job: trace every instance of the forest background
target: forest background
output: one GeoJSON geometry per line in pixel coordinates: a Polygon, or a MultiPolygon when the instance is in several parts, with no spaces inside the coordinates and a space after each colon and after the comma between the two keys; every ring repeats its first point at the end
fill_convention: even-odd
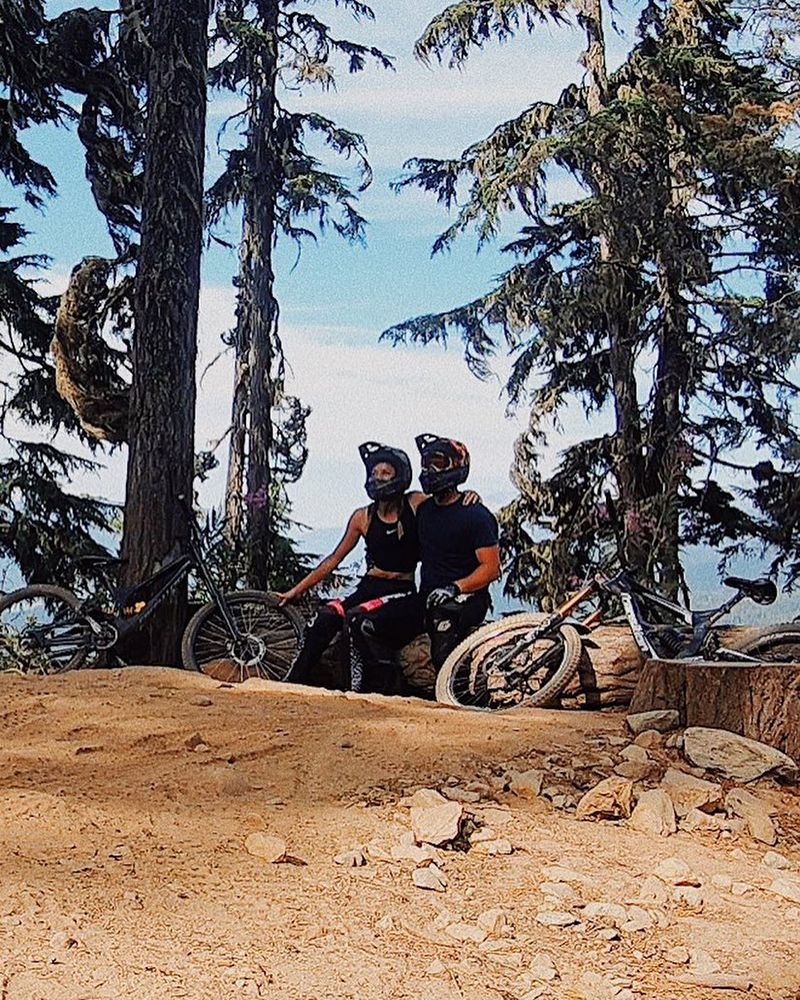
{"type": "MultiPolygon", "coordinates": [[[[429,44],[427,64],[414,57],[413,47],[441,6],[428,0],[407,5],[374,4],[375,21],[365,15],[352,22],[353,5],[312,5],[338,37],[347,36],[393,57],[393,69],[369,57],[360,73],[339,65],[334,88],[323,77],[283,96],[288,109],[318,111],[365,137],[374,177],[355,205],[367,221],[366,246],[339,239],[330,228],[318,239],[304,239],[302,253],[290,238],[279,241],[274,261],[281,337],[287,361],[285,389],[307,406],[308,460],[298,481],[287,486],[294,519],[313,528],[302,545],[324,549],[362,495],[357,444],[369,437],[411,448],[414,434],[432,429],[467,441],[475,470],[470,482],[495,510],[519,497],[519,467],[515,484],[508,479],[516,442],[526,427],[531,398],[523,393],[509,416],[503,386],[512,371],[501,337],[490,377],[481,383],[466,369],[457,336],[449,348],[378,343],[378,333],[413,316],[442,312],[481,296],[510,262],[500,249],[526,223],[524,199],[502,198],[505,211],[476,255],[476,239],[469,231],[431,259],[431,246],[450,220],[432,196],[409,186],[396,194],[389,185],[403,175],[403,162],[414,157],[453,157],[535,102],[557,102],[572,85],[585,83],[586,12],[559,4],[539,8],[534,31],[526,31],[525,16],[535,4],[497,4],[522,17],[518,30],[498,30],[504,44],[476,32],[465,61],[458,52],[457,30],[445,44],[429,44]]],[[[38,276],[42,293],[60,293],[72,266],[87,254],[113,255],[114,249],[84,174],[84,151],[73,127],[45,124],[24,129],[24,144],[34,158],[52,169],[58,192],[37,207],[23,204],[19,185],[0,187],[0,202],[15,207],[14,219],[28,230],[23,252],[50,257],[38,276]]],[[[240,221],[236,209],[217,220],[203,257],[196,451],[221,438],[228,428],[233,361],[230,351],[220,357],[221,339],[234,325],[236,252],[240,221]]],[[[565,410],[545,414],[532,439],[539,452],[532,480],[538,488],[559,465],[561,449],[613,432],[613,404],[596,393],[585,411],[578,390],[565,410]]],[[[765,390],[782,417],[770,429],[760,428],[761,448],[731,439],[735,460],[721,472],[720,483],[756,492],[760,481],[736,466],[764,462],[764,438],[783,436],[770,451],[787,483],[794,474],[793,387],[780,399],[781,387],[765,390]]],[[[96,451],[103,471],[70,471],[68,487],[121,503],[124,493],[125,449],[96,451]]],[[[210,97],[206,141],[206,187],[224,171],[224,149],[234,146],[230,128],[219,138],[221,123],[244,106],[237,94],[219,93],[210,97]]],[[[605,57],[610,74],[623,65],[635,44],[640,5],[628,5],[605,23],[605,57]]],[[[763,57],[760,46],[776,23],[785,28],[785,12],[778,3],[767,19],[753,22],[753,8],[740,8],[754,33],[741,35],[739,46],[750,66],[763,57]]],[[[546,166],[549,202],[568,202],[586,193],[576,181],[574,166],[564,159],[546,166]]],[[[763,252],[781,255],[780,295],[785,304],[782,322],[797,314],[795,265],[781,246],[763,252]]],[[[225,444],[218,450],[219,463],[198,486],[202,506],[220,506],[224,494],[225,444]]],[[[793,117],[791,30],[788,49],[767,69],[793,117]]],[[[19,410],[6,413],[5,432],[14,439],[43,440],[19,410]]],[[[742,523],[714,537],[755,554],[768,531],[753,546],[742,523]]],[[[767,123],[781,149],[792,150],[792,129],[776,115],[767,123]]],[[[796,370],[794,344],[779,352],[781,373],[789,383],[796,370]]],[[[465,333],[472,367],[482,366],[485,343],[475,350],[474,328],[465,333]]],[[[736,492],[715,499],[715,515],[747,502],[736,492]]],[[[430,327],[400,328],[399,335],[430,339],[430,327]]],[[[76,454],[82,446],[61,432],[55,443],[76,454]]],[[[752,299],[759,290],[746,275],[738,293],[752,299]]],[[[451,316],[441,326],[463,334],[463,317],[451,316]]],[[[53,19],[74,4],[48,3],[46,15],[53,19]]],[[[430,188],[445,184],[422,168],[419,179],[430,188]]],[[[358,185],[356,155],[349,160],[351,184],[358,185]]],[[[647,368],[647,352],[639,345],[631,350],[647,368]]],[[[469,207],[468,185],[462,178],[459,197],[469,207]]],[[[702,18],[711,23],[720,15],[703,7],[702,18]]],[[[713,558],[689,561],[707,568],[719,552],[712,548],[713,558]]],[[[463,3],[451,8],[469,10],[492,5],[463,3]]],[[[785,539],[784,554],[792,559],[792,534],[785,539]]],[[[530,565],[517,578],[523,590],[530,565]]],[[[750,496],[754,511],[765,497],[750,496]]],[[[704,541],[701,530],[686,542],[704,541]]]]}

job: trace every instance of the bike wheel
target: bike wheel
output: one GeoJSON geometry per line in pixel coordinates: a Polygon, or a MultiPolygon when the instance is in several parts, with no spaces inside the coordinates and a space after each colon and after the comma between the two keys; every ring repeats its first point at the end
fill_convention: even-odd
{"type": "Polygon", "coordinates": [[[526,676],[518,685],[510,686],[506,671],[492,668],[510,649],[526,640],[534,629],[541,626],[543,616],[523,613],[483,626],[460,643],[448,657],[438,674],[436,682],[436,699],[442,703],[482,711],[496,711],[519,706],[542,707],[552,703],[565,689],[578,667],[583,649],[579,634],[573,626],[565,624],[526,647],[512,661],[512,667],[520,666],[519,658],[524,661],[526,676]]]}
{"type": "Polygon", "coordinates": [[[221,680],[238,682],[254,677],[281,681],[287,676],[304,630],[304,619],[294,608],[279,606],[277,596],[262,591],[240,591],[225,595],[226,605],[241,634],[239,638],[232,637],[219,608],[213,603],[206,604],[191,619],[182,637],[182,659],[185,668],[209,674],[221,680]]]}
{"type": "Polygon", "coordinates": [[[788,662],[793,663],[800,662],[800,625],[790,624],[782,624],[761,630],[735,643],[731,643],[729,648],[751,655],[767,662],[788,662]]]}
{"type": "Polygon", "coordinates": [[[14,672],[48,674],[81,667],[91,646],[91,635],[87,626],[76,612],[81,606],[80,600],[68,590],[48,585],[33,585],[10,593],[0,598],[0,669],[14,672]]]}

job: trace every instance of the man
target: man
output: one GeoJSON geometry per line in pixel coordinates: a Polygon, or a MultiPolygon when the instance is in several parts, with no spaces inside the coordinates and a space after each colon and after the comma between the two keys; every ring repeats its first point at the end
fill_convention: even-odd
{"type": "Polygon", "coordinates": [[[438,671],[450,653],[469,632],[483,621],[490,604],[488,587],[500,574],[497,521],[482,503],[464,505],[464,495],[456,488],[468,478],[470,463],[469,453],[461,442],[425,433],[415,439],[421,458],[420,481],[423,491],[432,496],[417,508],[417,521],[421,554],[421,579],[420,596],[424,603],[425,624],[431,640],[431,656],[434,667],[438,671]]]}

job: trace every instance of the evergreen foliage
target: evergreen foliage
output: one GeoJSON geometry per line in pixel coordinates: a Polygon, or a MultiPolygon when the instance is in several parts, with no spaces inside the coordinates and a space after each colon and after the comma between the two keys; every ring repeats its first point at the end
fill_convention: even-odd
{"type": "MultiPolygon", "coordinates": [[[[652,0],[642,7],[637,43],[620,70],[605,78],[599,8],[580,17],[587,30],[587,80],[564,91],[555,103],[538,102],[451,161],[413,160],[399,186],[418,184],[458,212],[433,252],[474,227],[480,242],[498,235],[503,216],[515,209],[528,217],[518,236],[503,248],[516,260],[489,293],[445,314],[419,317],[386,331],[394,340],[443,341],[454,333],[462,338],[468,364],[481,375],[501,344],[515,355],[508,389],[512,403],[531,403],[530,429],[517,444],[513,474],[520,496],[502,512],[509,589],[520,596],[559,597],[598,563],[598,541],[610,537],[602,500],[611,484],[622,500],[628,559],[675,594],[680,582],[679,544],[706,541],[731,553],[747,538],[784,546],[773,513],[744,502],[762,495],[749,476],[732,488],[726,463],[748,468],[747,455],[785,455],[797,446],[792,368],[800,350],[798,281],[800,214],[797,155],[784,140],[797,111],[766,66],[741,57],[735,48],[738,23],[726,3],[652,0]],[[546,476],[540,465],[542,443],[565,409],[581,405],[587,415],[612,412],[615,430],[566,449],[555,471],[546,476]],[[553,203],[548,186],[554,168],[568,171],[583,193],[568,203],[553,203]]],[[[421,43],[423,56],[451,52],[458,62],[474,39],[479,5],[457,5],[477,12],[456,38],[428,28],[421,43]]]]}

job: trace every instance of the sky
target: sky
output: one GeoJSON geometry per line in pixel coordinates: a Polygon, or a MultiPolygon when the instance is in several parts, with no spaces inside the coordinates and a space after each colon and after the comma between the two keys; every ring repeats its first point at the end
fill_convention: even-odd
{"type": "MultiPolygon", "coordinates": [[[[309,459],[303,478],[290,491],[296,519],[316,530],[341,527],[354,507],[364,502],[363,471],[356,449],[363,440],[379,440],[407,449],[416,468],[414,436],[427,431],[463,439],[473,456],[470,483],[494,509],[515,495],[509,477],[514,441],[526,425],[527,413],[509,414],[501,386],[510,360],[498,356],[495,376],[482,383],[464,365],[461,346],[395,347],[379,342],[380,331],[407,318],[459,305],[483,293],[509,262],[500,251],[503,240],[477,254],[475,237],[467,233],[452,251],[431,259],[431,244],[450,219],[435,199],[411,188],[397,195],[389,187],[402,174],[404,161],[413,156],[453,156],[537,99],[554,99],[565,85],[580,78],[581,34],[574,28],[550,27],[477,52],[461,70],[417,62],[411,49],[431,17],[444,6],[439,0],[392,3],[377,0],[374,21],[353,21],[330,3],[314,4],[314,12],[340,35],[380,48],[394,58],[393,72],[370,66],[360,75],[339,71],[335,90],[313,89],[287,97],[293,107],[317,111],[364,135],[375,177],[357,206],[369,223],[365,246],[349,246],[333,233],[305,246],[298,261],[296,246],[284,241],[277,252],[276,289],[281,308],[280,332],[289,364],[287,390],[312,408],[308,423],[309,459]]],[[[86,254],[111,254],[111,245],[85,179],[81,148],[72,130],[31,129],[25,138],[31,151],[51,167],[60,187],[41,214],[22,209],[20,215],[31,233],[25,249],[52,257],[49,286],[60,292],[72,267],[86,254]]],[[[213,244],[204,258],[199,337],[199,387],[195,448],[204,449],[224,435],[228,425],[233,362],[221,352],[220,336],[233,325],[235,253],[213,244]]],[[[219,95],[209,107],[206,182],[211,183],[222,165],[221,151],[235,140],[229,131],[220,135],[221,124],[239,107],[232,95],[219,95]]],[[[75,487],[122,501],[126,455],[120,449],[103,457],[104,471],[75,487]]],[[[217,451],[222,465],[201,488],[200,499],[206,507],[220,504],[224,482],[225,444],[217,451]]],[[[562,438],[554,440],[549,460],[583,431],[581,414],[573,415],[562,438]]],[[[232,216],[219,234],[235,242],[240,220],[232,216]]],[[[50,2],[47,12],[53,16],[71,4],[50,2]]],[[[622,53],[626,40],[617,37],[613,43],[622,53]]],[[[565,185],[556,177],[554,191],[565,185]]]]}

